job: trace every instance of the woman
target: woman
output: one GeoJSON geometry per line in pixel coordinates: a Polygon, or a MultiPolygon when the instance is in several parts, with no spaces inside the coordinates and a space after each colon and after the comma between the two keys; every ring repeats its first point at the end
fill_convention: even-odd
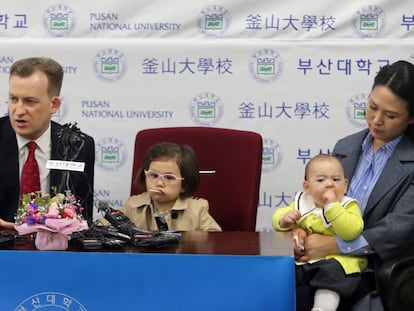
{"type": "MultiPolygon", "coordinates": [[[[347,254],[369,254],[369,267],[375,271],[382,262],[402,254],[411,248],[414,235],[414,127],[414,65],[405,61],[398,61],[382,68],[376,77],[365,110],[365,117],[368,128],[337,141],[332,153],[339,158],[344,166],[346,176],[351,180],[347,195],[355,198],[359,201],[365,224],[362,234],[352,242],[346,242],[341,239],[314,234],[306,237],[304,232],[297,232],[305,247],[304,251],[294,248],[299,261],[304,261],[320,258],[330,254],[340,253],[347,254]]],[[[364,273],[372,282],[360,282],[368,286],[370,294],[358,302],[358,310],[378,310],[381,306],[379,297],[372,292],[375,288],[373,273],[364,273]]],[[[309,288],[297,288],[297,310],[309,310],[312,303],[312,298],[309,288]]],[[[354,298],[363,291],[357,290],[354,298]]]]}

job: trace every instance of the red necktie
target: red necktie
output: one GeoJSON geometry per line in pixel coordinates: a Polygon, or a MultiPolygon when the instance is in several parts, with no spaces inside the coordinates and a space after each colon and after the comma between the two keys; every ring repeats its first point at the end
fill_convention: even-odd
{"type": "Polygon", "coordinates": [[[29,152],[27,159],[23,167],[21,181],[21,195],[33,192],[40,191],[41,189],[40,185],[40,181],[39,170],[37,162],[35,158],[35,152],[37,145],[34,141],[30,141],[27,145],[29,152]]]}

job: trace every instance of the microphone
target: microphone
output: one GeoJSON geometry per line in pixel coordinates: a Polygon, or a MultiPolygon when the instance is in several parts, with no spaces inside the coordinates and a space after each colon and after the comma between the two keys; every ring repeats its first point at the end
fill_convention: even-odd
{"type": "MultiPolygon", "coordinates": [[[[67,123],[63,124],[61,128],[56,132],[57,138],[57,153],[62,161],[75,161],[84,147],[86,137],[77,126],[76,122],[72,123],[67,123]]],[[[71,186],[71,172],[68,170],[63,170],[60,181],[57,187],[57,192],[63,192],[67,190],[71,190],[74,192],[75,196],[78,195],[71,186]]],[[[86,206],[84,215],[86,219],[93,216],[88,214],[92,212],[86,206]]],[[[79,199],[86,200],[86,197],[79,199]]],[[[89,190],[91,189],[88,181],[89,190]]]]}
{"type": "Polygon", "coordinates": [[[83,148],[85,143],[85,134],[83,134],[77,126],[76,122],[72,123],[67,123],[62,126],[57,132],[58,141],[62,147],[63,151],[62,158],[67,161],[74,161],[80,152],[83,148]]]}
{"type": "Polygon", "coordinates": [[[110,207],[108,202],[107,201],[103,201],[98,199],[97,201],[98,203],[97,202],[97,207],[98,211],[103,212],[104,214],[110,211],[111,209],[111,207],[110,207]]]}
{"type": "MultiPolygon", "coordinates": [[[[76,122],[72,124],[68,123],[64,124],[61,129],[57,130],[58,146],[61,148],[57,149],[62,152],[61,157],[63,161],[74,161],[79,154],[83,148],[85,143],[85,136],[80,130],[77,126],[76,122]]],[[[58,192],[70,189],[70,172],[65,169],[62,174],[61,180],[58,187],[58,192]]]]}
{"type": "Polygon", "coordinates": [[[176,211],[172,211],[171,214],[171,218],[173,219],[177,219],[178,217],[178,213],[176,211]]]}

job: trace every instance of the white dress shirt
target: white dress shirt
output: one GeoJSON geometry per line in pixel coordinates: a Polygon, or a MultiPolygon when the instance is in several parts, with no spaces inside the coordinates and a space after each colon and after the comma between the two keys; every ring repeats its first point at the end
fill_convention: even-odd
{"type": "MultiPolygon", "coordinates": [[[[50,159],[51,153],[51,127],[49,123],[49,126],[42,136],[35,140],[37,147],[35,153],[35,157],[38,164],[40,177],[41,189],[43,194],[49,193],[50,187],[50,169],[46,168],[47,161],[50,159]]],[[[16,134],[17,141],[19,153],[19,175],[21,181],[21,176],[24,164],[28,156],[28,149],[26,146],[27,143],[31,141],[23,137],[16,134]]]]}

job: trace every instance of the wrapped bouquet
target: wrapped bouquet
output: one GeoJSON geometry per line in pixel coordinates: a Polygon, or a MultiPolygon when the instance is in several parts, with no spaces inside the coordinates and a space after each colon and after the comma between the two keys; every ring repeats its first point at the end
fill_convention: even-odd
{"type": "Polygon", "coordinates": [[[22,235],[36,233],[35,242],[36,247],[41,250],[65,250],[68,246],[68,235],[76,231],[88,229],[87,223],[83,218],[81,213],[83,208],[79,202],[69,190],[65,194],[59,193],[52,197],[48,194],[43,195],[39,192],[24,195],[22,201],[15,218],[15,229],[22,235]]]}

